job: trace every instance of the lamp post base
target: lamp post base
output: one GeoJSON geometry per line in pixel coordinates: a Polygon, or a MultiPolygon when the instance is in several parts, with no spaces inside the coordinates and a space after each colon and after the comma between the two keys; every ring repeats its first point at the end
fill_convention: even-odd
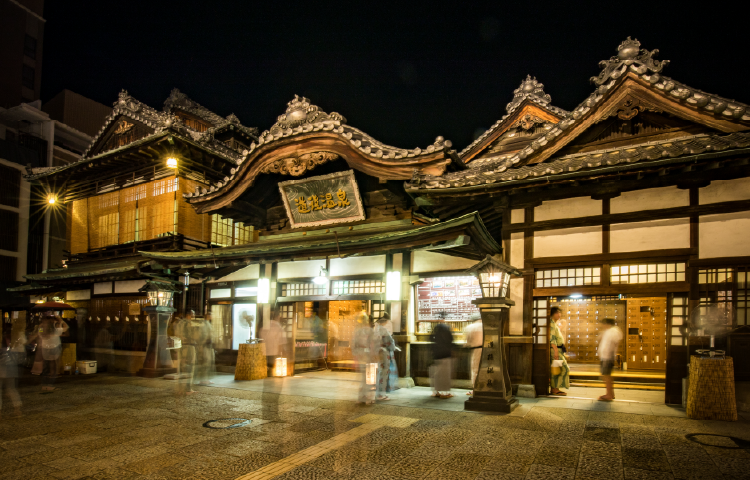
{"type": "Polygon", "coordinates": [[[512,396],[508,399],[486,396],[476,396],[465,401],[465,410],[483,412],[506,413],[510,413],[520,405],[517,399],[512,396]]]}

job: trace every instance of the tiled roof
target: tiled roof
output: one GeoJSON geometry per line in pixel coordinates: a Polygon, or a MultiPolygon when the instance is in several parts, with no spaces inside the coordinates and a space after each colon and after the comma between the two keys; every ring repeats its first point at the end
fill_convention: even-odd
{"type": "Polygon", "coordinates": [[[458,154],[461,158],[468,153],[475,147],[484,141],[505,124],[505,122],[517,109],[525,100],[532,102],[560,117],[565,117],[569,112],[560,108],[551,105],[551,97],[543,91],[544,85],[536,80],[536,78],[527,75],[526,79],[522,81],[519,87],[513,91],[514,95],[512,100],[506,107],[506,114],[458,154]]]}
{"type": "MultiPolygon", "coordinates": [[[[591,78],[598,88],[575,109],[545,134],[520,151],[510,156],[506,155],[496,157],[475,165],[470,161],[468,171],[450,173],[440,176],[417,175],[405,186],[409,190],[451,188],[456,186],[498,182],[511,175],[510,169],[516,169],[528,172],[549,168],[551,164],[571,157],[566,157],[534,167],[515,167],[531,155],[543,150],[545,146],[581,120],[585,115],[598,106],[608,92],[612,89],[629,73],[634,74],[647,83],[653,91],[677,101],[696,110],[709,112],[727,119],[750,123],[750,109],[747,105],[694,89],[659,74],[668,61],[657,61],[653,59],[658,50],[648,51],[640,48],[640,42],[629,38],[618,47],[618,55],[600,63],[603,70],[599,76],[591,78]]],[[[739,139],[742,135],[737,138],[730,135],[724,138],[739,139]]],[[[710,138],[722,138],[718,135],[710,138]]]]}
{"type": "Polygon", "coordinates": [[[407,189],[436,189],[469,187],[534,178],[548,177],[559,174],[646,161],[652,161],[711,152],[718,152],[730,149],[750,147],[750,133],[733,133],[729,134],[704,134],[646,143],[641,145],[610,149],[564,156],[547,162],[508,169],[502,163],[488,166],[484,168],[475,168],[438,177],[424,178],[417,186],[413,183],[407,186],[407,189]]]}
{"type": "MultiPolygon", "coordinates": [[[[365,155],[381,159],[405,160],[403,162],[411,162],[419,157],[450,149],[453,143],[438,136],[435,142],[425,148],[403,149],[386,145],[374,139],[360,130],[346,124],[346,119],[341,115],[335,112],[328,114],[311,104],[307,98],[296,96],[289,102],[285,113],[277,118],[277,122],[268,130],[261,133],[257,143],[253,142],[248,150],[244,151],[238,162],[239,166],[259,148],[290,137],[316,131],[323,131],[335,133],[365,155]]],[[[184,194],[188,198],[197,198],[216,192],[227,186],[235,177],[238,168],[234,168],[231,175],[207,188],[202,188],[194,193],[184,194]]]]}

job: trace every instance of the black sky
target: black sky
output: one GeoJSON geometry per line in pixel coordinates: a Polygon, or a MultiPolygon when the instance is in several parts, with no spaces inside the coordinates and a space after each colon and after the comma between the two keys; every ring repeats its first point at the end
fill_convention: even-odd
{"type": "Polygon", "coordinates": [[[469,144],[478,128],[485,129],[502,116],[516,86],[528,73],[539,78],[556,106],[571,110],[594,90],[588,80],[599,72],[598,62],[615,54],[617,45],[629,35],[641,40],[643,48],[661,50],[658,58],[672,61],[663,73],[687,85],[750,104],[750,93],[746,85],[746,20],[749,6],[705,2],[700,9],[681,3],[596,2],[570,8],[575,2],[557,2],[547,7],[542,2],[498,2],[355,2],[157,1],[46,1],[42,93],[44,102],[65,87],[110,106],[122,88],[138,99],[159,109],[174,86],[219,115],[236,114],[245,125],[268,129],[294,94],[304,95],[327,112],[336,111],[347,117],[348,123],[386,143],[403,148],[424,147],[441,134],[460,149],[469,144]]]}

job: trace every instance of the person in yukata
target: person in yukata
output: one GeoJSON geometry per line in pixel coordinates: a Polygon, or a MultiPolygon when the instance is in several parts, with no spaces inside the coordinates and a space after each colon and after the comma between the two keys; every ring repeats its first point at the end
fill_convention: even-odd
{"type": "Polygon", "coordinates": [[[279,322],[278,314],[275,314],[270,321],[264,321],[262,327],[259,331],[259,337],[264,341],[266,348],[266,357],[268,373],[268,377],[271,377],[275,375],[274,369],[276,358],[282,355],[283,330],[279,322]]]}
{"type": "MultiPolygon", "coordinates": [[[[466,342],[466,348],[472,349],[469,357],[471,377],[471,383],[473,389],[478,373],[482,354],[483,336],[483,325],[480,313],[473,313],[470,318],[470,324],[465,328],[466,342]]],[[[473,395],[473,390],[466,394],[469,395],[473,395]]]]}
{"type": "Polygon", "coordinates": [[[11,342],[11,333],[9,330],[3,337],[0,346],[0,413],[2,409],[3,394],[7,393],[11,400],[14,410],[15,417],[21,416],[21,408],[22,404],[20,395],[16,387],[18,376],[18,358],[11,342]]]}
{"type": "Polygon", "coordinates": [[[46,312],[35,336],[29,339],[30,342],[36,340],[39,344],[41,348],[41,357],[43,362],[42,369],[42,390],[49,391],[55,390],[54,383],[58,376],[59,365],[59,361],[62,351],[60,336],[64,334],[69,328],[59,315],[54,312],[46,312]]]}
{"type": "Polygon", "coordinates": [[[375,392],[374,391],[374,385],[368,384],[367,373],[368,364],[377,363],[377,352],[380,347],[380,342],[376,340],[370,320],[365,310],[365,306],[361,305],[359,313],[355,316],[355,328],[352,340],[352,353],[357,364],[357,369],[362,373],[358,399],[358,403],[370,405],[374,403],[375,392]]]}
{"type": "Polygon", "coordinates": [[[550,375],[551,393],[553,395],[566,396],[567,394],[559,389],[564,388],[570,388],[569,381],[569,368],[563,351],[564,343],[564,338],[556,322],[561,318],[562,312],[559,307],[552,307],[550,311],[550,362],[557,360],[562,360],[561,372],[557,375],[550,375]]]}
{"type": "Polygon", "coordinates": [[[613,385],[612,370],[614,366],[616,352],[623,337],[623,333],[615,324],[615,320],[611,318],[605,318],[602,322],[610,327],[607,330],[603,335],[599,344],[599,355],[601,363],[601,373],[606,389],[606,394],[597,398],[602,401],[612,401],[615,397],[613,385]]]}
{"type": "Polygon", "coordinates": [[[452,359],[453,335],[444,318],[440,317],[438,323],[436,323],[430,336],[430,340],[433,344],[433,364],[430,368],[433,392],[433,396],[438,398],[445,399],[452,397],[451,391],[452,359]]]}
{"type": "Polygon", "coordinates": [[[378,319],[374,329],[375,342],[379,342],[377,358],[378,364],[378,375],[376,393],[376,400],[387,400],[391,399],[385,393],[394,390],[397,374],[395,370],[395,363],[394,354],[396,346],[393,338],[391,334],[385,326],[390,319],[389,313],[384,313],[382,317],[378,319]]]}

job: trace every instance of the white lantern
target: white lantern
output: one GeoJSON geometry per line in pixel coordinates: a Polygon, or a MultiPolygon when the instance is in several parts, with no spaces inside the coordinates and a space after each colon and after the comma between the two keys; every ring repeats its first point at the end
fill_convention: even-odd
{"type": "Polygon", "coordinates": [[[287,359],[285,358],[279,357],[275,359],[274,370],[274,376],[279,377],[283,377],[287,375],[287,359]]]}
{"type": "Polygon", "coordinates": [[[378,363],[369,363],[366,367],[366,385],[375,385],[377,380],[378,363]]]}

